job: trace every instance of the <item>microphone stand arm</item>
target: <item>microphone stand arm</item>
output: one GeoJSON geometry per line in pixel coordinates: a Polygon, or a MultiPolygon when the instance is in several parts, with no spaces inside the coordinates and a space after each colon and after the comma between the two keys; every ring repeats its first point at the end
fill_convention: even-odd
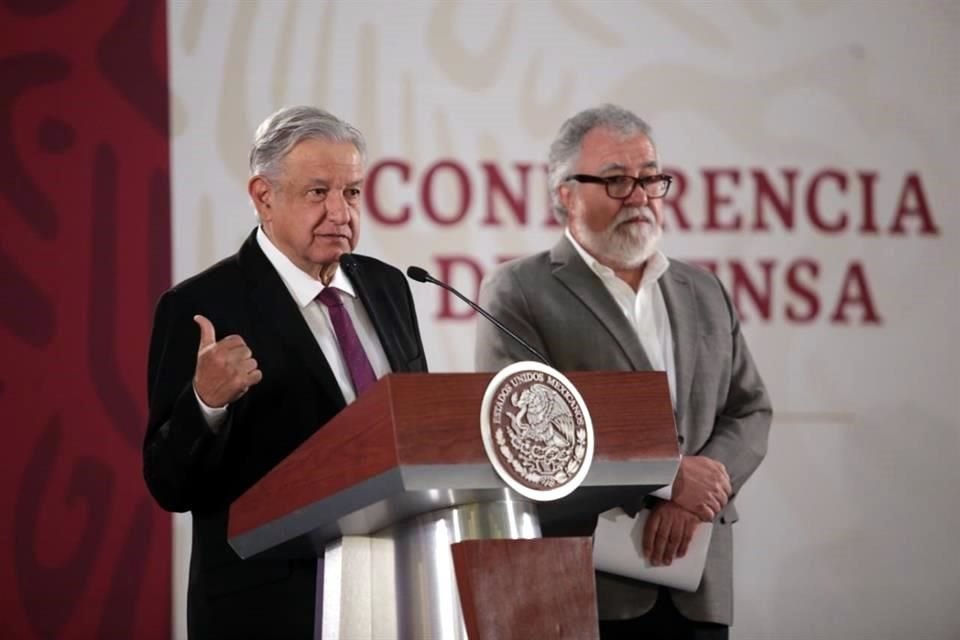
{"type": "Polygon", "coordinates": [[[427,275],[426,279],[452,293],[515,340],[524,347],[540,361],[550,367],[550,364],[546,357],[513,332],[498,320],[478,305],[464,296],[458,291],[445,283],[427,275]]]}

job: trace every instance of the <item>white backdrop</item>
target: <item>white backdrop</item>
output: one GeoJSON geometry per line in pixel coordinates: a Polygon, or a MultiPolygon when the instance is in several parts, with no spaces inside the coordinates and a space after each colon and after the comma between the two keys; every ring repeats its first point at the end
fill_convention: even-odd
{"type": "MultiPolygon", "coordinates": [[[[959,350],[954,328],[960,293],[956,164],[960,6],[954,2],[851,2],[751,0],[724,2],[507,1],[331,2],[286,0],[168,2],[173,118],[174,281],[179,281],[235,251],[256,221],[245,194],[247,152],[255,125],[279,106],[306,103],[322,106],[362,128],[370,143],[371,177],[359,251],[401,266],[420,265],[473,294],[481,275],[499,260],[552,246],[560,232],[548,224],[543,167],[548,145],[563,119],[582,108],[610,101],[629,107],[651,123],[664,165],[684,178],[672,194],[665,245],[668,255],[711,263],[736,297],[748,341],[773,396],[775,416],[768,458],[740,496],[742,518],[736,529],[736,638],[957,638],[960,634],[960,557],[955,548],[960,522],[959,350]]],[[[432,371],[471,371],[474,319],[427,285],[412,283],[432,371]]],[[[176,633],[182,634],[188,518],[178,518],[175,525],[176,633]]]]}

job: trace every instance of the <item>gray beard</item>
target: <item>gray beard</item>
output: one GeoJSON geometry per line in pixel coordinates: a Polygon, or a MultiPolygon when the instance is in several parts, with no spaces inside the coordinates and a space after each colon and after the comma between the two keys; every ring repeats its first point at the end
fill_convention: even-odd
{"type": "Polygon", "coordinates": [[[602,263],[615,270],[628,270],[640,268],[656,251],[662,234],[662,228],[656,224],[654,214],[648,210],[644,210],[640,213],[652,223],[619,227],[620,222],[636,216],[637,209],[623,209],[606,230],[599,232],[592,232],[579,218],[571,219],[574,235],[585,249],[602,263]]]}

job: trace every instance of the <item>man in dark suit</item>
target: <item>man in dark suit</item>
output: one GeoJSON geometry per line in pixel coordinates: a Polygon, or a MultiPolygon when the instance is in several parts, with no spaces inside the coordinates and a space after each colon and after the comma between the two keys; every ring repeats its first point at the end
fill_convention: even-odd
{"type": "MultiPolygon", "coordinates": [[[[733,618],[731,525],[738,519],[732,499],[764,458],[772,412],[769,397],[749,352],[732,305],[721,283],[711,274],[664,256],[657,248],[663,221],[661,204],[672,179],[662,173],[648,126],[633,113],[613,105],[583,111],[564,123],[549,153],[549,187],[555,210],[566,225],[563,237],[551,250],[501,265],[482,285],[480,303],[548,358],[551,365],[563,371],[592,370],[666,370],[683,458],[670,492],[645,500],[653,506],[644,531],[643,551],[653,565],[668,564],[684,553],[698,525],[714,528],[702,581],[696,593],[676,591],[609,574],[596,574],[601,638],[726,638],[733,618]]],[[[477,327],[477,369],[494,370],[529,357],[516,342],[484,322],[477,327]]],[[[565,534],[590,535],[596,520],[591,518],[584,529],[573,531],[569,521],[555,525],[565,534]]]]}
{"type": "Polygon", "coordinates": [[[427,371],[412,297],[403,273],[375,259],[352,254],[359,238],[359,209],[364,172],[365,143],[359,131],[323,110],[296,106],[273,113],[258,129],[251,153],[248,190],[260,222],[236,254],[167,291],[158,302],[150,348],[148,377],[149,421],[143,451],[145,480],[156,501],[167,510],[193,513],[193,537],[188,598],[188,626],[190,638],[311,638],[314,632],[318,566],[315,560],[240,559],[226,541],[227,514],[230,504],[356,397],[373,380],[390,372],[427,371]]]}

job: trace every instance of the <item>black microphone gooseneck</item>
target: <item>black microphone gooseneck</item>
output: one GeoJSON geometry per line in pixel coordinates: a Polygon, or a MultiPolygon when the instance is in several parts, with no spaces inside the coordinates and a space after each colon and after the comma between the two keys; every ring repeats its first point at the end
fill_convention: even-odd
{"type": "Polygon", "coordinates": [[[512,338],[540,360],[542,362],[550,366],[548,359],[524,340],[518,336],[485,310],[475,303],[463,295],[457,290],[451,286],[441,281],[434,278],[425,270],[419,267],[413,266],[409,266],[406,272],[407,276],[418,282],[428,282],[436,285],[452,293],[471,307],[489,321],[512,338]]]}

